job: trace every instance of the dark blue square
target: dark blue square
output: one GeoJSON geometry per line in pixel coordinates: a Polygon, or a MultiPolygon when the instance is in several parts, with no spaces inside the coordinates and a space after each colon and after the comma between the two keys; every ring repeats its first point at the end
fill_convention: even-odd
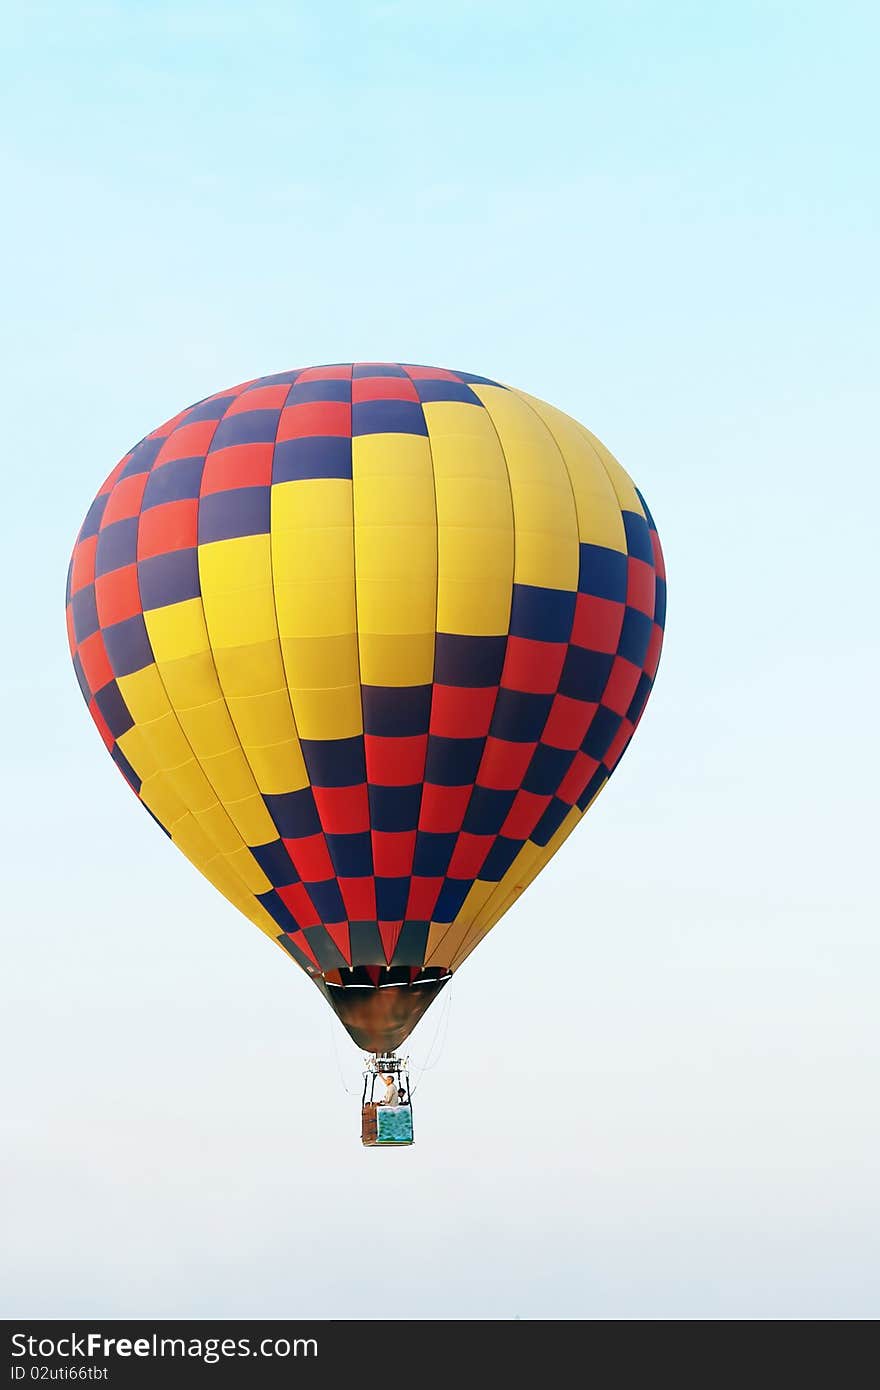
{"type": "Polygon", "coordinates": [[[510,839],[504,836],[499,835],[489,852],[479,873],[479,878],[484,881],[498,882],[508,870],[523,846],[524,841],[510,839]]]}
{"type": "Polygon", "coordinates": [[[435,660],[434,681],[439,684],[469,688],[486,688],[499,685],[505,657],[507,641],[506,636],[477,636],[437,633],[435,645],[435,660]]]}
{"type": "Polygon", "coordinates": [[[286,406],[318,402],[332,402],[351,403],[351,381],[347,379],[320,379],[318,380],[297,381],[292,387],[286,402],[286,406]]]}
{"type": "Polygon", "coordinates": [[[559,643],[568,641],[571,635],[576,603],[576,593],[568,591],[518,584],[514,584],[510,622],[510,636],[559,643]]]}
{"type": "Polygon", "coordinates": [[[442,786],[462,786],[474,783],[485,746],[485,738],[465,739],[454,739],[430,734],[428,741],[425,775],[425,781],[442,786]]]}
{"type": "Polygon", "coordinates": [[[239,488],[203,496],[200,501],[198,520],[198,538],[200,544],[239,537],[266,534],[270,532],[271,504],[270,500],[271,490],[269,486],[239,488]]]}
{"type": "Polygon", "coordinates": [[[574,751],[554,748],[548,745],[539,743],[528,768],[522,784],[523,790],[540,795],[554,795],[567,772],[574,758],[574,751]]]}
{"type": "Polygon", "coordinates": [[[653,565],[654,561],[653,547],[647,522],[644,518],[636,513],[624,510],[622,513],[629,555],[653,565]]]}
{"type": "Polygon", "coordinates": [[[608,779],[609,774],[604,767],[599,767],[590,779],[584,791],[577,801],[578,810],[584,811],[597,793],[608,779]]]}
{"type": "Polygon", "coordinates": [[[624,657],[638,667],[643,667],[646,658],[653,627],[652,619],[635,609],[626,607],[620,639],[618,645],[618,654],[624,657]]]}
{"type": "Polygon", "coordinates": [[[370,785],[368,791],[371,827],[375,830],[385,832],[398,832],[411,831],[417,828],[423,786],[419,784],[410,786],[380,786],[370,785]]]}
{"type": "Polygon", "coordinates": [[[138,613],[130,618],[103,629],[103,640],[114,676],[118,678],[131,674],[152,664],[154,658],[143,617],[138,613]]]}
{"type": "Polygon", "coordinates": [[[627,584],[627,557],[618,551],[591,544],[580,544],[579,592],[602,598],[623,602],[626,598],[627,584]]]}
{"type": "MultiPolygon", "coordinates": [[[[111,751],[111,757],[133,790],[139,794],[143,782],[117,745],[111,751]]],[[[169,832],[160,826],[168,834],[169,832]]]]}
{"type": "Polygon", "coordinates": [[[662,630],[665,626],[667,595],[667,589],[666,580],[656,574],[655,579],[655,603],[654,620],[662,630]]]}
{"type": "Polygon", "coordinates": [[[335,879],[308,883],[307,888],[310,897],[323,922],[337,923],[347,920],[347,913],[344,906],[339,886],[335,879]]]}
{"type": "Polygon", "coordinates": [[[351,439],[347,437],[323,436],[318,435],[283,441],[276,443],[273,456],[273,484],[307,479],[326,478],[352,479],[351,439]]]}
{"type": "Polygon", "coordinates": [[[469,386],[461,382],[455,382],[443,379],[428,379],[420,378],[413,381],[419,396],[419,400],[423,403],[454,401],[473,404],[483,409],[482,403],[469,386]]]}
{"type": "Polygon", "coordinates": [[[109,492],[95,498],[88,511],[79,532],[78,542],[98,534],[101,520],[109,498],[109,492]]]}
{"type": "Polygon", "coordinates": [[[307,838],[321,832],[321,826],[311,789],[307,787],[298,791],[282,794],[264,794],[264,800],[268,811],[281,837],[285,839],[307,838]]]}
{"type": "Polygon", "coordinates": [[[274,887],[288,886],[299,882],[299,876],[281,839],[262,845],[249,847],[253,856],[274,887]]]}
{"type": "Polygon", "coordinates": [[[181,423],[190,424],[202,421],[221,419],[228,408],[236,398],[236,394],[234,392],[212,399],[206,399],[196,404],[187,411],[184,419],[181,423]]]}
{"type": "Polygon", "coordinates": [[[427,733],[430,719],[431,702],[433,686],[429,685],[398,687],[363,686],[361,694],[365,734],[386,737],[409,737],[427,733]]]}
{"type": "Polygon", "coordinates": [[[113,522],[99,530],[96,553],[95,573],[99,577],[136,562],[137,550],[138,516],[113,522]]]}
{"type": "Polygon", "coordinates": [[[94,584],[89,584],[72,596],[71,603],[71,611],[76,642],[80,644],[97,631],[100,625],[97,612],[95,588],[94,584]]]}
{"type": "Polygon", "coordinates": [[[210,454],[229,446],[263,443],[273,443],[275,440],[280,413],[279,409],[261,409],[238,411],[223,418],[218,425],[211,442],[210,454]]]}
{"type": "Polygon", "coordinates": [[[530,837],[531,841],[540,846],[545,847],[572,808],[564,802],[554,797],[541,816],[530,837]]]}
{"type": "MultiPolygon", "coordinates": [[[[257,895],[257,899],[284,932],[293,932],[298,930],[298,923],[290,910],[273,889],[265,893],[257,895]]],[[[292,954],[296,951],[296,957],[302,963],[306,963],[307,957],[287,939],[283,939],[282,943],[292,954]]]]}
{"type": "Polygon", "coordinates": [[[381,433],[402,433],[427,436],[427,429],[421,404],[414,401],[380,399],[354,403],[352,407],[352,436],[357,436],[381,433]]]}
{"type": "Polygon", "coordinates": [[[144,492],[141,510],[144,511],[153,506],[173,501],[193,499],[199,496],[201,481],[204,469],[204,457],[191,457],[171,461],[156,468],[149,475],[144,492]]]}
{"type": "Polygon", "coordinates": [[[461,908],[472,885],[472,880],[447,879],[441,889],[434,911],[433,918],[435,922],[444,923],[450,923],[454,920],[461,908]]]}
{"type": "Polygon", "coordinates": [[[493,737],[512,742],[537,742],[541,736],[555,696],[514,691],[501,687],[498,692],[490,731],[493,737]]]}
{"type": "Polygon", "coordinates": [[[132,451],[130,458],[120,473],[117,481],[150,471],[165,441],[165,437],[144,438],[132,451]]]}
{"type": "Polygon", "coordinates": [[[115,739],[122,737],[127,731],[133,727],[134,722],[115,680],[110,680],[95,696],[95,702],[115,739]]]}
{"type": "Polygon", "coordinates": [[[637,723],[643,711],[652,687],[652,681],[644,671],[641,676],[630,704],[626,712],[626,717],[633,725],[637,723]]]}
{"type": "Polygon", "coordinates": [[[366,781],[363,737],[359,735],[349,738],[334,740],[301,740],[302,752],[312,785],[319,787],[342,787],[359,785],[366,781]]]}
{"type": "Polygon", "coordinates": [[[592,720],[581,746],[582,751],[593,759],[602,760],[621,726],[622,717],[601,704],[592,720]]]}
{"type": "Polygon", "coordinates": [[[420,830],[417,835],[413,869],[414,876],[436,878],[445,876],[458,838],[457,832],[437,833],[420,830]]]}
{"type": "Polygon", "coordinates": [[[463,823],[463,831],[476,835],[497,835],[506,818],[517,793],[512,790],[497,790],[477,785],[472,792],[463,823]]]}
{"type": "Polygon", "coordinates": [[[410,885],[410,877],[377,877],[375,881],[378,920],[388,922],[400,921],[405,917],[410,885]]]}
{"type": "Polygon", "coordinates": [[[407,373],[401,365],[394,363],[357,363],[353,365],[352,373],[353,379],[359,379],[377,377],[400,378],[407,378],[407,373]]]}
{"type": "Polygon", "coordinates": [[[370,831],[342,834],[327,833],[325,837],[333,866],[338,878],[366,878],[373,874],[372,848],[370,831]]]}
{"type": "Polygon", "coordinates": [[[200,585],[197,547],[155,556],[138,562],[138,582],[142,607],[146,611],[195,598],[200,595],[200,585]]]}
{"type": "Polygon", "coordinates": [[[612,655],[572,646],[567,653],[559,685],[559,693],[573,699],[588,703],[596,703],[600,700],[608,681],[614,660],[612,655]]]}

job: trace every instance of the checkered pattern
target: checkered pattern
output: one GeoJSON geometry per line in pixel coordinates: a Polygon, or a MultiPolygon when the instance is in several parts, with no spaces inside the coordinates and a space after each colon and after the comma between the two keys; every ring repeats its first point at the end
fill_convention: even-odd
{"type": "Polygon", "coordinates": [[[665,571],[657,533],[646,504],[615,460],[579,425],[542,403],[473,374],[384,362],[301,369],[245,383],[199,402],[153,431],[120,460],[89,508],[74,549],[67,586],[67,624],[76,675],[93,720],[120,771],[160,825],[217,887],[311,974],[336,985],[404,983],[448,975],[539,871],[611,776],[644,710],[659,662],[665,609],[665,571]]]}

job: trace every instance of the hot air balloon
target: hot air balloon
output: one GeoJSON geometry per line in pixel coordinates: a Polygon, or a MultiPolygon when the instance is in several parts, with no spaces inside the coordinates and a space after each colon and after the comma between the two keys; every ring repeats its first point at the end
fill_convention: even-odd
{"type": "Polygon", "coordinates": [[[452,975],[560,847],[610,777],[644,710],[661,653],[666,577],[657,533],[643,498],[614,457],[584,426],[541,400],[472,373],[388,362],[303,368],[249,381],[200,400],[148,434],[118,462],[87,512],[73,552],[67,587],[67,623],[76,676],[94,722],[123,777],[161,828],[203,874],[316,983],[357,1045],[381,1061],[395,1053],[452,975]]]}

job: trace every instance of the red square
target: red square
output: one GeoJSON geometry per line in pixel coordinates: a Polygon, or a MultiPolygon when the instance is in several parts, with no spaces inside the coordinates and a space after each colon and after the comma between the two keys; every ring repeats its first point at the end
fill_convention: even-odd
{"type": "Polygon", "coordinates": [[[598,707],[596,703],[584,702],[558,693],[555,697],[542,734],[542,742],[554,748],[572,750],[579,748],[595,713],[598,707]]]}
{"type": "Polygon", "coordinates": [[[526,840],[529,836],[552,798],[548,795],[541,795],[521,790],[517,794],[500,832],[503,836],[516,840],[526,840]]]}
{"type": "Polygon", "coordinates": [[[256,386],[241,393],[227,408],[224,418],[258,409],[279,409],[284,405],[290,390],[290,383],[282,383],[273,385],[261,386],[256,386]]]}
{"type": "Polygon", "coordinates": [[[203,457],[209,447],[218,423],[216,420],[204,420],[181,426],[173,431],[161,447],[157,456],[155,466],[179,459],[203,457]]]}
{"type": "Polygon", "coordinates": [[[617,733],[602,760],[610,773],[622,755],[634,731],[634,726],[629,720],[624,718],[617,733]]]}
{"type": "Polygon", "coordinates": [[[198,539],[198,499],[186,499],[165,503],[148,509],[141,514],[138,532],[137,559],[141,560],[182,549],[196,547],[198,539]]]}
{"type": "Polygon", "coordinates": [[[294,839],[284,839],[283,842],[298,873],[305,882],[325,882],[335,876],[326,841],[322,832],[311,836],[294,839]]]}
{"type": "Polygon", "coordinates": [[[91,691],[96,694],[113,679],[113,671],[108,658],[102,635],[100,630],[87,637],[79,647],[78,652],[85,676],[91,691]]]}
{"type": "Polygon", "coordinates": [[[103,496],[109,494],[131,457],[132,451],[131,451],[119,461],[106,479],[98,493],[97,496],[103,496]]]}
{"type": "Polygon", "coordinates": [[[416,830],[397,832],[384,832],[372,830],[372,846],[374,870],[377,877],[399,878],[409,876],[412,871],[416,838],[416,830]]]}
{"type": "Polygon", "coordinates": [[[438,736],[453,738],[472,738],[485,737],[488,733],[498,690],[497,686],[473,688],[466,688],[435,684],[433,691],[430,724],[430,732],[438,736]]]}
{"type": "Polygon", "coordinates": [[[451,833],[460,830],[472,791],[472,785],[457,787],[440,786],[425,781],[423,788],[419,822],[419,829],[435,833],[451,833]]]}
{"type": "Polygon", "coordinates": [[[334,943],[340,951],[349,965],[351,964],[351,951],[349,927],[347,921],[342,923],[324,924],[326,930],[334,943]]]}
{"type": "Polygon", "coordinates": [[[503,740],[490,736],[486,740],[477,778],[478,785],[496,790],[515,790],[520,787],[536,747],[536,742],[526,743],[503,740]]]}
{"type": "Polygon", "coordinates": [[[379,921],[377,924],[386,962],[390,965],[402,927],[402,922],[389,922],[379,921]]]}
{"type": "MultiPolygon", "coordinates": [[[[288,933],[291,940],[313,963],[317,967],[320,969],[317,959],[303,931],[288,933]]],[[[320,924],[313,922],[309,922],[305,925],[311,926],[320,924]]]]}
{"type": "Polygon", "coordinates": [[[655,573],[653,567],[645,562],[633,557],[628,557],[627,605],[645,614],[649,617],[653,617],[655,602],[655,573]]]}
{"type": "Polygon", "coordinates": [[[352,381],[352,403],[359,403],[376,400],[394,400],[419,401],[418,393],[413,383],[409,378],[380,376],[374,377],[362,377],[352,381]]]}
{"type": "Polygon", "coordinates": [[[71,595],[95,581],[95,560],[98,535],[93,535],[79,542],[75,547],[71,571],[71,595]]]}
{"type": "Polygon", "coordinates": [[[346,787],[313,787],[312,791],[321,824],[327,834],[347,834],[363,832],[370,828],[369,808],[367,786],[363,783],[358,785],[346,787]]]}
{"type": "Polygon", "coordinates": [[[396,738],[365,734],[364,741],[366,767],[368,781],[375,786],[412,786],[421,782],[424,776],[428,734],[396,738]]]}
{"type": "Polygon", "coordinates": [[[335,365],[306,368],[297,375],[296,384],[309,381],[332,380],[350,380],[352,376],[352,364],[337,364],[335,365]]]}
{"type": "Polygon", "coordinates": [[[641,677],[641,669],[623,657],[616,656],[600,703],[617,714],[625,715],[641,677]]]}
{"type": "Polygon", "coordinates": [[[349,403],[317,401],[290,405],[282,410],[277,431],[277,442],[316,436],[351,437],[351,407],[349,403]]]}
{"type": "Polygon", "coordinates": [[[70,651],[72,658],[76,653],[76,639],[73,622],[72,606],[68,603],[66,607],[66,623],[68,639],[70,651]]]}
{"type": "Polygon", "coordinates": [[[276,889],[278,895],[291,912],[300,927],[308,927],[320,924],[321,920],[304,884],[299,883],[285,886],[276,889]]]}
{"type": "Polygon", "coordinates": [[[108,499],[101,521],[101,529],[115,522],[136,516],[140,510],[142,500],[149,473],[141,473],[121,480],[116,483],[108,499]]]}
{"type": "Polygon", "coordinates": [[[501,683],[507,689],[539,694],[552,694],[556,692],[567,652],[567,643],[552,643],[510,636],[508,640],[501,683]]]}
{"type": "Polygon", "coordinates": [[[406,911],[406,918],[410,921],[431,921],[437,900],[444,881],[442,877],[431,878],[416,876],[412,876],[409,895],[406,911]]]}
{"type": "Polygon", "coordinates": [[[652,629],[644,664],[644,671],[653,682],[659,662],[663,641],[663,630],[655,622],[652,629]]]}
{"type": "Polygon", "coordinates": [[[371,877],[339,877],[338,882],[344,904],[350,921],[376,921],[376,906],[375,879],[371,877]]]}
{"type": "Polygon", "coordinates": [[[142,611],[136,564],[131,564],[97,579],[95,586],[98,617],[102,627],[106,628],[133,616],[142,611]]]}
{"type": "Polygon", "coordinates": [[[582,752],[578,752],[557,790],[557,797],[570,805],[574,804],[583,792],[589,781],[599,766],[599,762],[582,752]]]}
{"type": "Polygon", "coordinates": [[[650,533],[654,558],[654,566],[657,576],[663,579],[666,578],[665,562],[658,534],[654,529],[650,533]]]}
{"type": "Polygon", "coordinates": [[[88,708],[98,730],[108,750],[112,752],[115,746],[115,739],[106,722],[94,698],[90,702],[88,708]]]}
{"type": "Polygon", "coordinates": [[[477,835],[467,832],[461,832],[454,849],[448,869],[448,878],[469,880],[476,878],[496,838],[494,835],[477,835]]]}
{"type": "Polygon", "coordinates": [[[206,495],[246,487],[271,485],[272,474],[273,445],[268,443],[232,445],[207,454],[201,482],[201,494],[206,495]]]}
{"type": "Polygon", "coordinates": [[[595,597],[591,595],[578,594],[571,638],[572,644],[591,650],[608,654],[616,653],[620,638],[625,610],[625,605],[619,602],[595,597]]]}
{"type": "Polygon", "coordinates": [[[412,380],[442,380],[462,383],[463,379],[460,375],[447,370],[422,366],[406,366],[404,369],[412,380]]]}

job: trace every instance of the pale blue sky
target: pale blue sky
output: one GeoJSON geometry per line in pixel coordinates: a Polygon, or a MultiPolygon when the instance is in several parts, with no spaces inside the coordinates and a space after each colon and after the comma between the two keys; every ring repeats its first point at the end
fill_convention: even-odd
{"type": "MultiPolygon", "coordinates": [[[[5,17],[2,67],[5,305],[5,507],[3,512],[2,831],[7,969],[3,1312],[10,1316],[369,1316],[376,1279],[396,1290],[402,1317],[877,1317],[878,1293],[876,785],[877,320],[877,8],[869,3],[229,4],[30,4],[5,17]],[[96,486],[135,439],[189,401],[240,379],[307,363],[361,358],[424,361],[476,371],[520,386],[579,416],[620,457],[648,498],[668,554],[670,624],[656,690],[634,744],[584,826],[456,978],[446,1048],[416,1097],[417,1146],[399,1154],[360,1151],[357,1102],[339,1087],[325,1006],[315,990],[175,853],[130,796],[89,723],[65,651],[62,592],[71,543],[96,486]],[[586,983],[576,993],[528,952],[535,932],[552,932],[586,983]],[[522,1123],[521,1088],[541,1093],[522,1123]]],[[[344,1073],[356,1082],[360,1057],[335,1024],[344,1073]]],[[[428,1052],[440,1005],[413,1038],[414,1057],[428,1052]]]]}

